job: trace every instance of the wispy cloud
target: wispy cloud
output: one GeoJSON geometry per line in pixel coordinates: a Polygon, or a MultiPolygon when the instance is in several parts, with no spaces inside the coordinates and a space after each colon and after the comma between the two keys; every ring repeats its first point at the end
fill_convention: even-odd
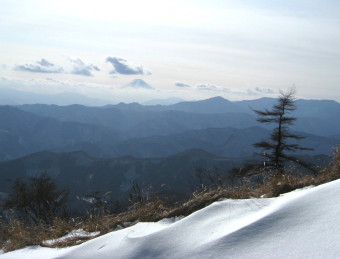
{"type": "Polygon", "coordinates": [[[199,90],[210,90],[208,91],[213,90],[217,90],[217,86],[209,84],[200,84],[195,87],[199,90]]]}
{"type": "Polygon", "coordinates": [[[247,89],[247,94],[250,95],[261,95],[265,94],[266,95],[276,94],[279,93],[275,90],[271,88],[261,87],[256,87],[252,89],[247,89]]]}
{"type": "Polygon", "coordinates": [[[36,73],[52,73],[54,74],[63,73],[65,72],[63,68],[52,63],[43,58],[39,61],[36,61],[36,62],[32,64],[18,65],[14,67],[14,70],[21,71],[31,72],[36,73]]]}
{"type": "Polygon", "coordinates": [[[265,88],[259,87],[255,87],[255,91],[259,93],[272,94],[277,93],[277,91],[276,91],[271,88],[265,88]]]}
{"type": "Polygon", "coordinates": [[[228,88],[223,87],[214,85],[209,83],[205,84],[200,84],[196,85],[196,88],[199,90],[209,91],[216,92],[228,92],[232,91],[228,88]]]}
{"type": "Polygon", "coordinates": [[[130,63],[126,60],[121,58],[115,57],[109,57],[105,60],[108,62],[113,66],[113,70],[109,73],[113,74],[132,75],[151,75],[151,72],[144,68],[143,66],[139,65],[135,65],[130,63]]]}
{"type": "Polygon", "coordinates": [[[188,84],[180,82],[175,82],[175,84],[174,85],[178,87],[184,88],[188,88],[192,87],[188,84]]]}

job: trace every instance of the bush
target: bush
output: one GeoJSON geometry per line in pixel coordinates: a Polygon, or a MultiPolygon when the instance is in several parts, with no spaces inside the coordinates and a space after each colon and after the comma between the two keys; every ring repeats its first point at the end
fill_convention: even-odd
{"type": "Polygon", "coordinates": [[[38,177],[31,177],[27,182],[20,178],[15,180],[8,198],[4,201],[3,208],[12,211],[15,217],[35,224],[39,223],[50,224],[55,217],[65,218],[67,215],[66,203],[68,202],[68,190],[58,190],[56,183],[47,175],[44,174],[38,177]]]}

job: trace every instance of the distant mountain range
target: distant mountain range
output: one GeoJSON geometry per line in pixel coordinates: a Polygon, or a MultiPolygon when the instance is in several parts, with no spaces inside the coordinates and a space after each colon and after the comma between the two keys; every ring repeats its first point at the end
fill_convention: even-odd
{"type": "Polygon", "coordinates": [[[99,143],[102,142],[112,142],[119,138],[119,134],[113,129],[107,129],[103,126],[91,124],[87,124],[69,121],[62,121],[52,118],[39,116],[35,114],[23,111],[19,109],[9,106],[0,106],[0,161],[13,159],[22,156],[32,153],[44,150],[49,150],[62,147],[74,143],[82,142],[86,141],[99,143]]]}
{"type": "Polygon", "coordinates": [[[168,105],[177,104],[175,103],[183,102],[184,100],[180,98],[176,97],[169,97],[171,98],[159,99],[154,99],[144,102],[143,105],[168,105]]]}
{"type": "MultiPolygon", "coordinates": [[[[85,151],[89,154],[99,157],[117,157],[125,155],[130,155],[138,157],[159,157],[171,155],[193,148],[198,148],[219,156],[234,157],[242,157],[251,155],[256,151],[252,144],[268,137],[270,128],[257,122],[254,113],[249,107],[256,109],[269,109],[276,100],[268,98],[238,102],[231,102],[220,97],[194,102],[182,102],[172,105],[162,105],[146,106],[135,103],[127,104],[122,103],[115,105],[96,107],[90,107],[79,105],[62,106],[41,104],[13,106],[0,106],[0,161],[9,160],[40,151],[49,150],[62,152],[75,151],[85,151]]],[[[330,154],[333,146],[339,145],[340,133],[340,115],[340,104],[333,101],[298,100],[296,103],[298,107],[295,114],[298,118],[292,130],[306,136],[301,145],[314,148],[313,154],[330,154]]]]}
{"type": "MultiPolygon", "coordinates": [[[[251,127],[246,129],[226,128],[213,128],[198,130],[192,130],[177,134],[162,136],[155,136],[144,138],[134,138],[123,141],[118,141],[114,143],[106,143],[84,142],[71,144],[60,149],[55,150],[59,152],[68,152],[80,150],[84,151],[92,156],[109,157],[130,156],[147,158],[150,157],[164,157],[168,156],[191,149],[201,149],[218,156],[237,158],[242,158],[252,156],[258,151],[252,144],[268,138],[270,130],[259,127],[251,127]]],[[[307,137],[299,142],[300,145],[305,147],[314,148],[310,151],[299,152],[296,154],[307,154],[312,155],[323,154],[332,155],[332,147],[340,144],[340,139],[333,137],[325,137],[302,133],[296,133],[307,137]]]]}
{"type": "Polygon", "coordinates": [[[80,104],[94,106],[101,106],[115,102],[112,100],[104,100],[92,98],[79,94],[67,92],[56,94],[40,94],[29,92],[0,87],[0,105],[12,105],[35,104],[41,104],[39,103],[50,104],[63,105],[80,104]]]}
{"type": "MultiPolygon", "coordinates": [[[[63,106],[40,104],[31,104],[12,106],[0,106],[0,192],[2,196],[9,192],[10,185],[6,180],[21,177],[25,178],[46,172],[55,178],[60,185],[71,188],[73,195],[84,195],[98,190],[111,191],[114,198],[124,198],[130,192],[133,184],[138,182],[146,191],[151,185],[154,192],[169,192],[181,196],[191,192],[199,182],[196,176],[197,168],[212,170],[219,168],[223,175],[227,176],[231,168],[240,167],[247,161],[257,159],[259,150],[255,149],[252,144],[269,137],[271,128],[256,121],[256,117],[252,109],[270,109],[277,100],[269,98],[237,102],[231,102],[219,96],[207,100],[177,103],[169,105],[142,105],[137,103],[110,105],[91,107],[80,105],[63,106]]],[[[340,104],[334,101],[296,100],[297,109],[294,115],[299,118],[290,130],[306,137],[300,144],[305,147],[315,148],[314,150],[296,154],[320,165],[328,163],[332,148],[340,143],[340,104]]]]}
{"type": "Polygon", "coordinates": [[[231,127],[244,128],[258,125],[254,116],[246,113],[236,113],[232,112],[211,114],[171,110],[155,111],[134,108],[142,105],[134,103],[129,105],[129,108],[121,108],[125,104],[120,104],[109,107],[89,107],[78,105],[65,106],[45,105],[25,105],[16,107],[24,111],[34,113],[41,116],[54,118],[63,121],[72,121],[82,123],[93,124],[115,129],[122,131],[123,138],[127,139],[137,137],[145,137],[161,135],[166,135],[184,132],[188,130],[198,129],[231,127]]]}
{"type": "Polygon", "coordinates": [[[249,108],[230,101],[225,99],[221,97],[214,97],[209,99],[196,101],[184,101],[169,105],[143,105],[136,103],[124,104],[126,103],[120,103],[117,105],[108,105],[103,108],[117,108],[122,110],[137,111],[151,111],[156,112],[173,111],[177,111],[193,113],[210,114],[217,113],[215,114],[226,113],[250,113],[249,108]]]}
{"type": "MultiPolygon", "coordinates": [[[[28,105],[18,106],[20,109],[43,116],[52,117],[64,121],[74,121],[83,123],[98,124],[107,127],[120,129],[127,133],[127,138],[174,134],[194,129],[215,128],[231,127],[238,128],[245,128],[259,125],[256,121],[256,116],[252,109],[270,109],[277,99],[272,98],[263,98],[255,100],[250,100],[238,102],[232,102],[220,97],[216,97],[201,101],[183,102],[171,105],[143,105],[136,103],[127,104],[120,103],[116,105],[108,105],[101,107],[88,107],[77,105],[66,106],[44,105],[28,105]]],[[[338,134],[340,130],[340,104],[334,101],[326,100],[296,100],[297,109],[294,114],[298,119],[292,127],[293,130],[327,137],[338,134]]]]}

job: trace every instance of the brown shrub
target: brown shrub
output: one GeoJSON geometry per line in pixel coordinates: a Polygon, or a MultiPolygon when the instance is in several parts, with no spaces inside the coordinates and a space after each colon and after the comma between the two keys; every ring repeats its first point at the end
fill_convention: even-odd
{"type": "Polygon", "coordinates": [[[6,241],[2,245],[2,249],[5,251],[9,251],[21,248],[30,245],[39,245],[41,241],[48,237],[47,232],[48,230],[43,225],[35,226],[27,226],[23,223],[17,220],[13,220],[10,224],[4,225],[2,230],[3,232],[2,234],[6,237],[6,241]]]}

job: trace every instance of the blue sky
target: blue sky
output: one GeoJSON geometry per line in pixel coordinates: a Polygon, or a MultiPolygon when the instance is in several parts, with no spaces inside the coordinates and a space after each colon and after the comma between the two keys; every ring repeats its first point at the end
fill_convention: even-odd
{"type": "Polygon", "coordinates": [[[99,0],[95,1],[83,0],[34,0],[26,1],[1,0],[0,5],[0,87],[10,87],[23,90],[44,93],[75,92],[94,97],[129,102],[176,96],[185,99],[201,99],[219,95],[231,100],[250,99],[266,96],[277,96],[279,88],[283,90],[295,85],[298,97],[312,99],[333,99],[340,102],[340,1],[297,0],[273,1],[266,0],[250,1],[185,0],[159,1],[154,0],[138,1],[133,0],[117,1],[99,0]],[[142,79],[154,89],[135,89],[123,87],[135,79],[142,79]]]}

